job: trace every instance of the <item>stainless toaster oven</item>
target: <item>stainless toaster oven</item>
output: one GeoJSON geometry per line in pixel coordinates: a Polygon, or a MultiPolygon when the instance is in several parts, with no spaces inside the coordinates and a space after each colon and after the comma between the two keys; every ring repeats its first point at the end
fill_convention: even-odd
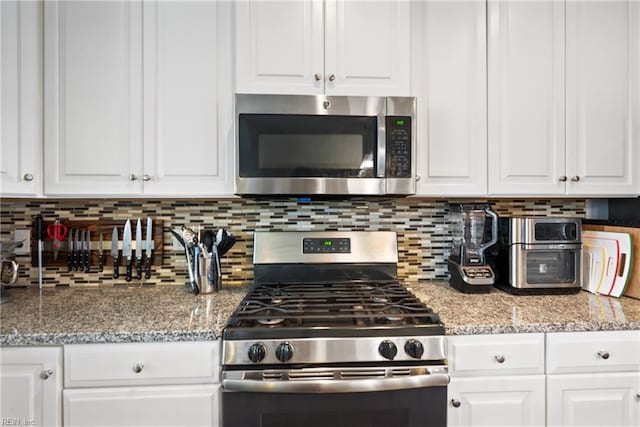
{"type": "Polygon", "coordinates": [[[496,266],[499,272],[496,282],[496,286],[508,292],[516,294],[574,293],[581,289],[582,279],[582,231],[581,218],[533,217],[508,217],[500,219],[500,234],[496,266]]]}

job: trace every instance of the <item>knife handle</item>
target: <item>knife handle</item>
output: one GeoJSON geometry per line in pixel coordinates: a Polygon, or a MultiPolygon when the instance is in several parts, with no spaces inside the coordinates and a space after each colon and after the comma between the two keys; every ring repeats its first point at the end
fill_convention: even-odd
{"type": "Polygon", "coordinates": [[[79,249],[74,252],[74,260],[73,267],[74,271],[78,271],[79,268],[81,264],[82,254],[82,250],[79,249]]]}
{"type": "Polygon", "coordinates": [[[125,278],[127,282],[130,282],[132,278],[132,258],[128,259],[127,258],[126,267],[126,276],[125,278]]]}
{"type": "Polygon", "coordinates": [[[98,270],[99,272],[103,272],[104,266],[104,254],[101,252],[100,251],[98,258],[98,270]]]}
{"type": "Polygon", "coordinates": [[[136,261],[136,278],[137,280],[141,280],[142,278],[142,273],[143,265],[142,258],[137,258],[136,261]]]}
{"type": "Polygon", "coordinates": [[[151,275],[151,263],[152,261],[151,256],[147,255],[145,259],[145,279],[150,279],[151,275]]]}
{"type": "Polygon", "coordinates": [[[114,258],[113,273],[113,277],[114,279],[118,279],[119,278],[119,274],[120,256],[118,255],[114,258]]]}
{"type": "Polygon", "coordinates": [[[70,250],[67,254],[67,262],[68,272],[72,271],[73,267],[73,252],[71,251],[70,250]]]}
{"type": "Polygon", "coordinates": [[[84,271],[88,273],[89,271],[90,273],[90,250],[89,250],[85,251],[84,267],[84,271]]]}

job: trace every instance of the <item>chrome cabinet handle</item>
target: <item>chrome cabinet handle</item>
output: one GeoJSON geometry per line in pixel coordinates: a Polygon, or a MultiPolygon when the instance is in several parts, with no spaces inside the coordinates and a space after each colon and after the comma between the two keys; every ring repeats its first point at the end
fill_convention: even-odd
{"type": "Polygon", "coordinates": [[[575,176],[571,178],[571,180],[572,182],[576,182],[580,181],[580,177],[579,176],[575,176]]]}
{"type": "Polygon", "coordinates": [[[147,182],[151,180],[151,176],[148,174],[144,174],[142,178],[143,180],[143,181],[147,182]]]}
{"type": "Polygon", "coordinates": [[[499,354],[495,356],[495,360],[499,363],[501,364],[504,363],[505,359],[504,355],[500,354],[499,354]]]}
{"type": "Polygon", "coordinates": [[[421,176],[420,174],[416,174],[416,181],[420,181],[421,180],[421,176]]]}
{"type": "Polygon", "coordinates": [[[23,177],[24,180],[29,182],[33,181],[34,177],[32,174],[26,173],[23,177]]]}
{"type": "Polygon", "coordinates": [[[52,374],[53,376],[53,371],[51,370],[42,370],[40,374],[40,378],[43,380],[47,380],[52,374]]]}
{"type": "Polygon", "coordinates": [[[451,399],[451,403],[453,407],[458,408],[461,406],[461,402],[460,401],[455,399],[451,399]]]}
{"type": "Polygon", "coordinates": [[[640,393],[637,393],[636,396],[637,399],[640,400],[640,393]]]}
{"type": "Polygon", "coordinates": [[[316,81],[320,81],[321,79],[321,74],[317,73],[316,74],[315,72],[314,77],[316,81]]]}
{"type": "Polygon", "coordinates": [[[129,176],[129,180],[131,181],[135,181],[139,178],[134,174],[130,174],[129,176]]]}
{"type": "Polygon", "coordinates": [[[561,176],[559,179],[560,182],[566,182],[568,180],[567,176],[561,176]]]}
{"type": "Polygon", "coordinates": [[[609,352],[605,351],[598,351],[598,356],[599,356],[603,359],[607,360],[610,356],[609,352]]]}
{"type": "Polygon", "coordinates": [[[335,78],[335,74],[331,73],[330,75],[329,73],[329,81],[333,82],[334,81],[336,77],[335,78]]]}
{"type": "Polygon", "coordinates": [[[143,371],[144,365],[142,363],[138,363],[133,367],[133,371],[136,373],[141,373],[143,371]]]}

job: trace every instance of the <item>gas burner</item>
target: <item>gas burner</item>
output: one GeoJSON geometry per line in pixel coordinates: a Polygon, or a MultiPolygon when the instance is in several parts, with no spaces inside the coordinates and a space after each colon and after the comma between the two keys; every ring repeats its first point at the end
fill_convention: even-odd
{"type": "Polygon", "coordinates": [[[406,312],[402,308],[395,306],[391,307],[389,307],[384,309],[382,313],[382,314],[387,321],[392,322],[400,322],[403,318],[406,312]]]}
{"type": "Polygon", "coordinates": [[[374,296],[372,296],[370,300],[376,303],[385,303],[385,304],[389,302],[389,299],[384,297],[374,296]]]}
{"type": "Polygon", "coordinates": [[[268,318],[264,318],[262,319],[258,319],[257,322],[262,325],[269,326],[271,326],[279,324],[283,322],[284,322],[284,318],[272,318],[266,319],[268,318]]]}

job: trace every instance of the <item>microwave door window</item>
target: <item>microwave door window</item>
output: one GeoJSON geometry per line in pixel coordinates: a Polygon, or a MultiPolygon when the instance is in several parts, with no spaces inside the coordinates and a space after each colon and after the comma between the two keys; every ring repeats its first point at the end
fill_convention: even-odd
{"type": "Polygon", "coordinates": [[[266,115],[240,115],[239,138],[240,162],[240,176],[253,177],[327,177],[350,178],[370,178],[375,176],[376,164],[377,119],[373,117],[266,115]]]}

